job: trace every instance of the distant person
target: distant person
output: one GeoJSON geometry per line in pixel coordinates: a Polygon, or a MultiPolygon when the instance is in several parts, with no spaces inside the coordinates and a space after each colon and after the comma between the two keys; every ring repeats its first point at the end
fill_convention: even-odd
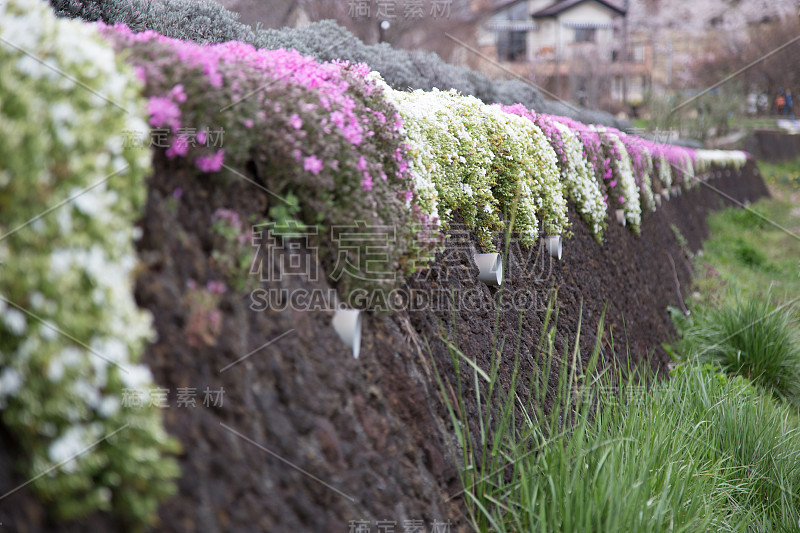
{"type": "Polygon", "coordinates": [[[757,103],[759,112],[762,114],[768,114],[769,110],[769,96],[765,93],[761,93],[758,97],[757,103]]]}
{"type": "Polygon", "coordinates": [[[757,94],[753,92],[749,92],[747,96],[746,101],[746,110],[749,115],[755,115],[757,112],[757,94]]]}
{"type": "Polygon", "coordinates": [[[791,92],[788,88],[785,93],[785,101],[784,114],[790,117],[790,119],[794,120],[795,116],[793,112],[793,105],[791,92]]]}
{"type": "Polygon", "coordinates": [[[777,110],[778,115],[782,115],[785,108],[786,103],[786,99],[784,93],[784,89],[780,88],[777,95],[775,99],[775,103],[777,110]]]}

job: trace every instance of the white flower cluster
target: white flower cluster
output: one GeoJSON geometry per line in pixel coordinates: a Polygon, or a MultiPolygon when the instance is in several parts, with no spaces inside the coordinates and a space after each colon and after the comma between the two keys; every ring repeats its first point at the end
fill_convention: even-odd
{"type": "MultiPolygon", "coordinates": [[[[512,181],[519,189],[515,191],[518,196],[518,209],[515,218],[522,223],[516,229],[528,239],[523,237],[523,244],[531,244],[538,239],[537,213],[541,219],[543,232],[548,235],[560,235],[568,225],[565,187],[561,181],[555,152],[540,128],[527,119],[514,114],[507,113],[497,106],[484,106],[483,111],[496,122],[504,139],[502,148],[497,156],[507,159],[506,166],[521,165],[515,180],[512,172],[512,181]]],[[[506,197],[506,203],[515,201],[512,197],[506,197]]],[[[501,180],[506,176],[500,175],[501,180]]]]}
{"type": "Polygon", "coordinates": [[[0,10],[0,101],[14,100],[13,109],[0,110],[0,198],[4,199],[0,248],[0,398],[2,420],[30,457],[32,476],[105,435],[130,423],[131,428],[113,450],[97,445],[32,485],[48,501],[59,501],[58,512],[65,515],[109,507],[111,491],[129,507],[114,510],[135,521],[147,521],[154,512],[158,494],[164,492],[177,472],[174,464],[160,455],[171,446],[157,409],[121,410],[120,399],[124,386],[152,386],[149,369],[138,362],[146,342],[152,338],[151,316],[138,308],[133,298],[132,271],[137,261],[133,246],[135,221],[145,198],[144,176],[150,167],[150,151],[124,147],[123,134],[147,131],[138,80],[88,24],[55,18],[47,4],[36,0],[10,0],[0,10]],[[117,488],[99,480],[124,479],[117,488]]]}
{"type": "Polygon", "coordinates": [[[563,165],[562,178],[569,192],[570,198],[576,205],[578,210],[584,219],[590,226],[592,233],[598,241],[602,239],[602,234],[606,226],[606,204],[593,170],[583,155],[583,148],[579,139],[566,125],[558,121],[553,121],[553,125],[557,128],[563,143],[566,159],[565,165],[563,165]]]}
{"type": "Polygon", "coordinates": [[[433,176],[439,167],[431,144],[427,142],[423,129],[425,116],[424,111],[411,104],[409,94],[393,90],[376,71],[371,71],[366,78],[381,88],[387,99],[400,109],[405,111],[400,113],[403,120],[403,132],[408,149],[405,154],[414,183],[418,203],[421,210],[433,219],[439,219],[437,191],[433,176]]]}
{"type": "Polygon", "coordinates": [[[705,172],[710,166],[715,165],[725,167],[732,167],[737,170],[741,170],[747,162],[748,156],[746,152],[735,150],[718,150],[698,149],[695,153],[695,165],[698,173],[705,172]]]}
{"type": "Polygon", "coordinates": [[[667,191],[672,187],[672,174],[669,161],[662,153],[654,161],[654,166],[657,166],[657,178],[667,191]]]}
{"type": "Polygon", "coordinates": [[[498,204],[491,191],[489,175],[494,158],[485,129],[470,127],[470,117],[475,115],[483,104],[473,97],[461,97],[453,91],[442,92],[435,89],[429,92],[419,90],[412,92],[395,91],[388,87],[384,88],[386,97],[397,107],[403,121],[412,148],[410,169],[419,176],[415,181],[425,183],[429,181],[434,184],[436,192],[434,208],[438,211],[446,228],[454,210],[459,210],[463,206],[467,208],[463,214],[467,224],[474,228],[481,238],[491,240],[491,235],[500,225],[495,213],[498,204]],[[478,219],[484,219],[484,224],[477,224],[478,219]]]}
{"type": "Polygon", "coordinates": [[[610,157],[614,179],[619,181],[622,201],[618,198],[609,198],[609,204],[623,210],[627,222],[635,233],[640,233],[642,211],[639,190],[634,177],[629,155],[625,146],[618,136],[599,125],[596,129],[605,143],[609,143],[615,150],[620,158],[610,157]]]}
{"type": "MultiPolygon", "coordinates": [[[[649,150],[642,149],[637,151],[639,152],[641,159],[640,165],[639,186],[640,199],[642,203],[642,210],[654,212],[656,208],[656,204],[653,189],[653,185],[651,176],[653,172],[653,159],[649,150]]],[[[628,135],[623,133],[623,135],[628,135]]]]}
{"type": "Polygon", "coordinates": [[[411,170],[418,175],[416,182],[424,184],[432,182],[437,192],[424,199],[443,216],[445,226],[454,211],[458,211],[469,227],[477,233],[483,246],[488,249],[492,247],[491,238],[503,226],[498,213],[503,212],[508,217],[515,208],[513,229],[519,233],[524,244],[530,245],[538,239],[539,219],[548,233],[560,234],[567,224],[566,205],[556,163],[555,154],[538,128],[524,119],[506,113],[471,96],[462,96],[454,91],[406,92],[395,91],[385,86],[386,97],[399,109],[411,147],[411,170]]]}
{"type": "Polygon", "coordinates": [[[693,159],[688,152],[683,155],[683,164],[681,170],[682,188],[687,190],[693,187],[699,186],[699,182],[695,178],[695,168],[693,159]]]}
{"type": "Polygon", "coordinates": [[[746,163],[749,155],[741,151],[693,150],[672,147],[665,153],[642,141],[602,126],[588,126],[599,138],[610,157],[611,175],[595,176],[594,166],[586,158],[581,138],[570,128],[583,126],[570,122],[552,121],[562,140],[564,161],[558,166],[555,152],[538,126],[517,114],[504,112],[501,106],[487,106],[472,96],[462,96],[454,91],[394,91],[374,72],[369,76],[379,82],[386,96],[398,109],[402,117],[409,147],[408,156],[423,213],[442,215],[444,229],[456,210],[487,247],[492,235],[502,226],[497,210],[506,214],[512,202],[516,206],[515,229],[527,245],[535,241],[541,221],[545,234],[560,234],[567,227],[565,192],[600,242],[606,224],[607,206],[621,209],[633,232],[640,232],[643,210],[656,210],[655,191],[668,193],[673,186],[690,187],[696,185],[695,174],[704,172],[712,165],[741,169],[746,163]],[[611,186],[615,193],[605,201],[602,190],[611,186]],[[625,144],[630,144],[637,157],[635,167],[625,144]]]}

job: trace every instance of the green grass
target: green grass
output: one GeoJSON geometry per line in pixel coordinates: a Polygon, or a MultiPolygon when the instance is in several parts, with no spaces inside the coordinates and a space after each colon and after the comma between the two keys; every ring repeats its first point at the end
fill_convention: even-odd
{"type": "MultiPolygon", "coordinates": [[[[629,385],[614,386],[623,376],[597,369],[601,346],[595,346],[584,368],[577,343],[563,354],[555,353],[554,342],[557,317],[550,305],[535,360],[540,364],[528,391],[517,387],[518,371],[505,389],[499,382],[500,357],[495,357],[490,370],[481,370],[459,350],[456,343],[448,341],[455,370],[467,365],[475,381],[469,389],[479,407],[472,431],[466,415],[465,390],[459,386],[449,409],[464,461],[463,477],[464,496],[475,531],[722,531],[797,531],[800,506],[800,424],[796,412],[740,377],[731,378],[706,365],[692,363],[678,366],[671,380],[652,385],[649,391],[629,385]],[[551,375],[559,385],[547,395],[551,375]]],[[[439,381],[446,398],[450,387],[439,381]]]]}
{"type": "Polygon", "coordinates": [[[800,406],[800,343],[798,339],[798,325],[790,312],[790,303],[775,305],[768,297],[746,299],[736,298],[725,302],[716,308],[696,306],[692,325],[684,332],[680,347],[684,357],[715,364],[725,372],[746,377],[780,399],[800,406]]]}
{"type": "Polygon", "coordinates": [[[772,198],[762,199],[746,208],[730,208],[711,215],[708,219],[711,236],[704,244],[702,255],[696,257],[695,264],[697,273],[695,302],[704,305],[716,305],[737,295],[744,297],[764,296],[769,292],[781,303],[800,297],[800,159],[796,162],[777,165],[758,164],[772,194],[772,198]]]}
{"type": "Polygon", "coordinates": [[[800,406],[800,346],[798,336],[800,285],[800,163],[800,158],[796,162],[758,165],[770,189],[772,196],[746,208],[730,208],[708,217],[712,236],[704,244],[703,253],[695,257],[696,273],[694,298],[688,303],[693,315],[688,321],[683,319],[676,323],[684,338],[678,345],[683,357],[713,363],[726,372],[745,376],[779,398],[800,406]]]}

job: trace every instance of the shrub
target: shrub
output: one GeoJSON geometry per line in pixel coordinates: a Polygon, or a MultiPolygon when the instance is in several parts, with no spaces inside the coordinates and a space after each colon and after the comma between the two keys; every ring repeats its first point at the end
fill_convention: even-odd
{"type": "Polygon", "coordinates": [[[597,129],[610,169],[604,177],[607,181],[609,201],[609,205],[616,209],[622,209],[627,222],[636,234],[640,234],[642,209],[640,201],[640,196],[631,165],[631,161],[625,146],[618,135],[598,125],[597,129]]]}
{"type": "Polygon", "coordinates": [[[651,148],[653,167],[653,188],[655,192],[660,193],[668,192],[672,185],[672,174],[671,167],[668,161],[661,151],[655,147],[651,148]]]}
{"type": "Polygon", "coordinates": [[[513,106],[500,106],[504,111],[524,117],[533,122],[545,135],[548,141],[555,151],[562,181],[566,186],[570,198],[576,205],[578,211],[589,225],[590,229],[598,242],[602,242],[602,234],[605,227],[606,205],[598,184],[583,153],[583,147],[576,135],[564,124],[547,116],[530,111],[520,104],[513,106]]]}
{"type": "Polygon", "coordinates": [[[653,192],[653,188],[651,176],[653,169],[653,161],[651,152],[648,148],[647,143],[644,139],[624,133],[618,130],[611,130],[609,127],[609,131],[615,133],[625,147],[631,163],[631,168],[639,193],[643,210],[654,211],[656,207],[653,192]]]}
{"type": "Polygon", "coordinates": [[[124,405],[125,391],[131,388],[146,390],[153,385],[150,370],[138,360],[152,333],[149,314],[138,309],[132,295],[132,271],[137,261],[132,244],[135,227],[145,196],[144,177],[150,167],[150,152],[124,146],[123,129],[145,130],[143,106],[137,95],[140,87],[129,68],[117,61],[111,48],[88,25],[54,18],[46,5],[36,0],[9,0],[0,23],[0,204],[3,214],[0,231],[0,399],[2,422],[25,453],[24,472],[33,480],[33,491],[53,506],[54,515],[69,520],[100,510],[109,510],[135,530],[154,521],[159,501],[175,491],[176,463],[164,454],[175,451],[177,444],[165,434],[159,409],[124,405]],[[63,461],[63,466],[38,476],[63,461]],[[33,56],[47,58],[45,65],[33,56]]]}
{"type": "Polygon", "coordinates": [[[595,178],[601,191],[604,195],[604,201],[608,201],[607,194],[608,188],[606,182],[610,180],[612,171],[610,159],[606,158],[600,137],[596,129],[585,124],[578,122],[567,117],[549,115],[549,118],[558,121],[570,128],[577,136],[581,142],[583,147],[583,155],[590,167],[594,172],[595,178]]]}
{"type": "Polygon", "coordinates": [[[500,102],[509,105],[519,103],[541,112],[564,114],[587,123],[602,123],[625,129],[628,125],[607,113],[587,110],[546,100],[536,87],[518,80],[502,81],[498,82],[481,73],[447,63],[434,53],[394,49],[386,43],[366,45],[344,28],[329,20],[314,22],[302,28],[264,29],[254,30],[238,21],[238,14],[232,13],[211,0],[49,0],[58,16],[79,17],[88,21],[102,21],[108,24],[122,23],[137,32],[149,29],[169,37],[201,43],[216,43],[234,40],[269,49],[295,49],[320,61],[345,60],[355,63],[366,63],[373,70],[380,72],[391,86],[397,89],[454,89],[463,94],[473,95],[487,103],[500,102]]]}
{"type": "Polygon", "coordinates": [[[556,164],[556,156],[540,130],[528,120],[503,112],[499,107],[487,106],[474,97],[458,95],[455,91],[405,92],[395,91],[386,86],[386,94],[397,106],[407,125],[406,133],[414,146],[412,170],[423,175],[435,185],[438,212],[444,221],[449,221],[454,211],[460,212],[467,226],[476,232],[484,249],[493,250],[492,238],[503,225],[499,215],[501,211],[507,220],[514,214],[514,231],[518,232],[523,245],[529,246],[538,240],[538,216],[542,221],[544,231],[549,234],[560,235],[566,224],[566,206],[556,164]]]}
{"type": "Polygon", "coordinates": [[[164,1],[140,0],[50,0],[51,5],[57,16],[61,17],[78,18],[90,22],[101,21],[112,25],[118,23],[128,27],[135,32],[141,32],[149,29],[166,36],[202,43],[215,43],[231,41],[253,42],[256,34],[250,27],[238,21],[239,14],[229,11],[218,3],[210,0],[172,0],[164,1]]]}
{"type": "Polygon", "coordinates": [[[300,215],[306,225],[323,224],[328,259],[347,269],[336,279],[347,301],[356,288],[370,291],[392,287],[397,273],[409,274],[426,262],[439,242],[436,212],[422,213],[415,185],[406,160],[402,121],[396,110],[385,98],[365,66],[340,62],[320,63],[293,50],[260,50],[239,41],[203,46],[146,32],[135,34],[120,26],[104,30],[119,50],[130,50],[129,59],[145,81],[150,107],[150,124],[168,131],[167,157],[190,159],[198,170],[198,179],[208,179],[205,174],[220,172],[230,179],[238,179],[235,168],[245,168],[251,159],[257,165],[257,178],[270,192],[272,205],[291,196],[298,198],[300,215]],[[225,149],[210,150],[206,134],[194,147],[184,138],[189,131],[202,132],[220,129],[225,132],[225,149]],[[340,236],[349,228],[358,228],[356,240],[340,236]],[[374,239],[384,238],[377,246],[374,239]]]}
{"type": "Polygon", "coordinates": [[[737,299],[718,308],[699,311],[694,320],[694,325],[688,329],[681,344],[683,351],[687,357],[719,365],[725,372],[744,376],[775,394],[779,398],[800,405],[800,345],[796,332],[796,324],[789,311],[775,306],[769,297],[745,300],[737,299]]]}

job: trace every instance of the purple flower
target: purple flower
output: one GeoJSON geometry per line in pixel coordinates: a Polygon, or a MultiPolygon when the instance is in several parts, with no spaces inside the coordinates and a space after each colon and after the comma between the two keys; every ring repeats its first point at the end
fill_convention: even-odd
{"type": "Polygon", "coordinates": [[[176,199],[180,199],[181,198],[183,193],[182,188],[178,187],[173,190],[172,197],[176,199]]]}
{"type": "Polygon", "coordinates": [[[170,93],[173,99],[178,102],[182,103],[186,101],[187,97],[184,91],[184,88],[182,84],[178,84],[173,87],[170,93]]]}
{"type": "Polygon", "coordinates": [[[359,161],[357,165],[358,170],[364,171],[367,167],[367,163],[366,159],[363,155],[359,157],[359,161]]]}
{"type": "Polygon", "coordinates": [[[321,160],[314,155],[304,158],[304,170],[309,171],[316,175],[318,175],[323,168],[323,164],[321,160]]]}
{"type": "Polygon", "coordinates": [[[189,140],[186,134],[182,134],[177,136],[171,146],[166,150],[166,156],[171,159],[178,156],[186,156],[188,152],[189,146],[189,140]]]}
{"type": "Polygon", "coordinates": [[[209,173],[219,171],[222,167],[225,150],[221,148],[215,155],[208,157],[204,156],[196,157],[195,164],[201,171],[209,173]]]}
{"type": "Polygon", "coordinates": [[[146,71],[145,67],[136,65],[138,66],[134,66],[134,72],[137,78],[144,83],[146,83],[146,71]]]}
{"type": "Polygon", "coordinates": [[[228,209],[222,208],[218,208],[212,216],[212,222],[224,221],[230,226],[237,228],[241,228],[241,219],[238,212],[228,209]]]}
{"type": "Polygon", "coordinates": [[[296,114],[292,114],[290,117],[289,122],[292,127],[296,130],[298,130],[302,128],[303,122],[301,118],[296,114]]]}
{"type": "Polygon", "coordinates": [[[221,281],[209,280],[207,283],[206,289],[210,292],[216,294],[220,294],[220,295],[225,293],[227,288],[225,283],[221,281]]]}
{"type": "Polygon", "coordinates": [[[618,199],[621,204],[624,204],[626,201],[624,197],[622,196],[621,195],[618,199]]]}
{"type": "Polygon", "coordinates": [[[617,184],[617,180],[613,180],[613,181],[609,183],[609,187],[613,188],[617,184]]]}
{"type": "Polygon", "coordinates": [[[179,119],[181,114],[179,107],[170,99],[163,97],[151,97],[148,102],[148,110],[150,118],[149,122],[151,126],[160,127],[170,126],[176,130],[181,127],[179,119]]]}
{"type": "Polygon", "coordinates": [[[364,172],[363,175],[364,177],[361,182],[362,189],[363,191],[367,191],[372,190],[373,186],[373,180],[371,176],[366,172],[364,172]]]}

